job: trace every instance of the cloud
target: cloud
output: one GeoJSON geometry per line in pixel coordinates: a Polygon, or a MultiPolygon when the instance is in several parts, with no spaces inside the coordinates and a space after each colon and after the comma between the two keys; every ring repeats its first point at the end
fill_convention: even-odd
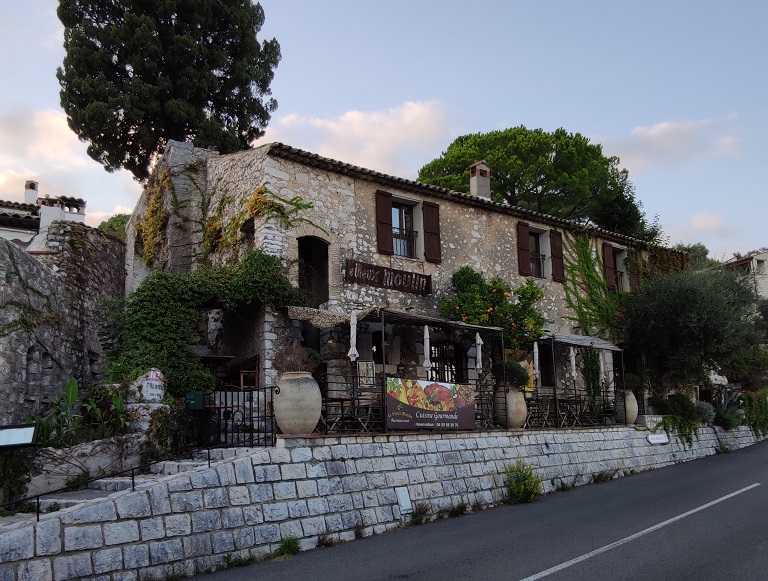
{"type": "Polygon", "coordinates": [[[679,165],[689,162],[703,161],[726,156],[740,156],[741,130],[735,115],[718,120],[676,121],[664,121],[647,127],[641,126],[635,127],[625,139],[598,139],[607,155],[618,155],[621,159],[621,165],[633,173],[662,166],[679,165]]]}
{"type": "Polygon", "coordinates": [[[16,201],[23,201],[25,180],[39,181],[41,194],[64,195],[86,199],[86,223],[95,225],[102,221],[99,216],[112,214],[133,206],[141,190],[130,174],[124,171],[109,173],[87,155],[86,144],[80,142],[67,125],[65,116],[61,111],[50,110],[19,110],[0,116],[0,199],[16,201]]]}
{"type": "Polygon", "coordinates": [[[736,252],[743,252],[745,248],[749,247],[750,243],[744,232],[736,227],[732,227],[724,215],[717,213],[696,213],[691,215],[686,224],[677,224],[663,230],[672,245],[679,243],[691,244],[701,242],[708,248],[710,257],[722,260],[729,258],[736,252]]]}
{"type": "Polygon", "coordinates": [[[390,109],[374,111],[349,111],[339,116],[330,118],[319,118],[290,114],[273,120],[261,141],[281,141],[289,145],[374,170],[403,177],[414,178],[421,165],[432,158],[453,139],[443,107],[438,101],[409,102],[390,109]]]}

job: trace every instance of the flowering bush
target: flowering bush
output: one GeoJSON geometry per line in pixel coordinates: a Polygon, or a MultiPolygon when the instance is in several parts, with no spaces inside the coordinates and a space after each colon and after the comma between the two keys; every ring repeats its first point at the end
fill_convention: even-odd
{"type": "Polygon", "coordinates": [[[534,306],[544,295],[531,278],[513,291],[509,285],[498,277],[494,277],[488,282],[468,265],[459,269],[452,277],[452,285],[455,292],[455,297],[440,300],[439,308],[441,316],[453,320],[479,325],[500,327],[504,329],[505,348],[526,349],[535,341],[542,336],[544,320],[541,314],[534,306]],[[517,301],[513,303],[513,294],[517,301]]]}

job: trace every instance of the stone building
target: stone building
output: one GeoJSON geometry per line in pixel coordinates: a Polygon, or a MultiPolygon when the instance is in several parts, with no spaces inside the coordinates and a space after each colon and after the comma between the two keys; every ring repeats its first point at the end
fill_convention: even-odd
{"type": "Polygon", "coordinates": [[[39,186],[38,182],[28,180],[25,185],[24,203],[0,200],[0,237],[12,241],[24,249],[36,235],[48,228],[54,221],[68,221],[80,223],[84,223],[86,202],[82,199],[65,196],[40,196],[38,190],[39,186]]]}
{"type": "MultiPolygon", "coordinates": [[[[347,356],[350,312],[357,310],[361,317],[357,340],[360,359],[381,363],[381,350],[385,350],[386,373],[426,377],[422,334],[417,315],[438,318],[438,300],[451,292],[451,276],[466,264],[489,278],[496,275],[515,287],[532,278],[545,294],[540,306],[551,334],[574,334],[574,324],[564,290],[568,252],[563,238],[585,233],[604,262],[608,287],[628,291],[638,282],[638,263],[648,255],[640,241],[611,232],[584,226],[567,220],[495,202],[490,200],[490,170],[483,161],[471,167],[471,194],[464,194],[376,172],[276,143],[225,156],[187,144],[170,142],[152,181],[136,207],[127,229],[128,293],[152,270],[191,271],[204,261],[216,264],[234,263],[250,248],[260,248],[283,259],[291,281],[304,291],[309,309],[273,312],[258,306],[237,314],[216,312],[217,340],[208,353],[231,358],[227,370],[233,373],[257,361],[261,386],[274,385],[277,374],[270,364],[278,348],[299,341],[320,351],[330,383],[348,383],[355,372],[347,356]],[[313,205],[292,228],[282,228],[277,220],[264,220],[253,210],[256,197],[266,190],[285,199],[298,198],[313,205]],[[153,211],[163,231],[147,261],[147,242],[139,233],[143,224],[153,222],[153,211]],[[211,246],[205,238],[212,224],[234,236],[228,245],[211,246]],[[399,321],[381,323],[378,308],[397,315],[399,321]]],[[[452,378],[430,377],[436,380],[475,380],[475,346],[448,325],[432,337],[430,357],[440,369],[451,369],[452,378]]]]}
{"type": "Polygon", "coordinates": [[[102,299],[121,297],[124,293],[124,243],[112,236],[74,221],[52,221],[26,243],[27,249],[8,240],[0,240],[0,426],[22,422],[58,397],[69,378],[74,377],[83,385],[101,376],[107,365],[97,336],[102,319],[102,299]]]}

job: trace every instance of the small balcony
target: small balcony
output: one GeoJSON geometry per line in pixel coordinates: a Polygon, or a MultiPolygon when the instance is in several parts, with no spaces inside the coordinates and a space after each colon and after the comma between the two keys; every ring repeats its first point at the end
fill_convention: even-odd
{"type": "Polygon", "coordinates": [[[544,267],[545,255],[540,254],[531,252],[530,255],[531,272],[531,276],[539,278],[544,278],[544,267]]]}
{"type": "Polygon", "coordinates": [[[417,232],[410,230],[393,227],[393,249],[395,255],[411,258],[415,258],[416,254],[415,250],[416,244],[417,232]]]}

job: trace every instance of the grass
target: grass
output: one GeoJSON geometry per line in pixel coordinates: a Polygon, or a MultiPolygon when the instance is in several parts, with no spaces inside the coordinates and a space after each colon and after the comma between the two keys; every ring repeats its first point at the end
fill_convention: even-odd
{"type": "Polygon", "coordinates": [[[326,532],[319,535],[317,541],[317,548],[324,548],[333,547],[339,544],[340,541],[334,537],[330,534],[326,532]]]}
{"type": "Polygon", "coordinates": [[[296,555],[300,553],[300,544],[299,539],[295,537],[289,536],[284,539],[281,542],[277,550],[274,552],[275,556],[285,557],[290,556],[296,555]]]}
{"type": "Polygon", "coordinates": [[[430,521],[429,505],[424,502],[417,502],[413,507],[413,511],[411,517],[411,524],[416,525],[421,525],[426,523],[430,521]]]}

